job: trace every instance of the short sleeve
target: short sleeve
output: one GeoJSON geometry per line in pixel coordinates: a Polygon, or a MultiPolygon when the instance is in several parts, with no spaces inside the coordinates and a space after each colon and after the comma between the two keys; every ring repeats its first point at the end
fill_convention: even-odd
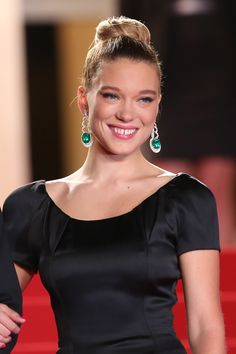
{"type": "Polygon", "coordinates": [[[10,194],[3,206],[3,228],[6,239],[7,238],[13,257],[13,261],[23,267],[35,273],[38,271],[39,257],[42,239],[42,206],[45,196],[42,186],[43,181],[38,181],[21,187],[10,194]]]}
{"type": "Polygon", "coordinates": [[[186,179],[182,179],[182,183],[178,192],[178,198],[176,198],[177,226],[178,224],[177,251],[178,255],[193,250],[202,250],[211,249],[220,250],[218,220],[216,202],[213,194],[208,187],[193,177],[186,175],[186,179]]]}

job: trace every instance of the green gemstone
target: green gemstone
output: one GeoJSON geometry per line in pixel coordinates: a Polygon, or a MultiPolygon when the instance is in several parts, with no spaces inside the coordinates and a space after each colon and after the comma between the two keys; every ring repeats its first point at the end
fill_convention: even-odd
{"type": "Polygon", "coordinates": [[[84,144],[86,144],[90,143],[91,137],[89,133],[83,133],[82,136],[82,140],[84,144]]]}
{"type": "Polygon", "coordinates": [[[160,149],[161,148],[161,144],[160,139],[153,139],[151,143],[154,148],[156,149],[160,149]]]}

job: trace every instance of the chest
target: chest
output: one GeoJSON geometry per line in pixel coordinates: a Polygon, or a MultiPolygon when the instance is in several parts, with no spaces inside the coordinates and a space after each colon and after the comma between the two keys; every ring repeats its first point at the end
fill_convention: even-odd
{"type": "Polygon", "coordinates": [[[161,214],[155,213],[152,218],[150,212],[145,216],[146,203],[123,215],[102,220],[87,221],[68,218],[53,206],[45,221],[44,236],[44,241],[40,258],[40,273],[46,287],[51,288],[56,281],[60,285],[63,293],[67,286],[72,286],[76,283],[97,288],[114,287],[123,288],[129,286],[134,289],[146,287],[148,283],[161,285],[175,282],[180,276],[175,246],[175,234],[161,214]],[[54,221],[57,216],[57,222],[54,221]]]}
{"type": "Polygon", "coordinates": [[[155,180],[148,183],[148,189],[146,183],[134,182],[131,184],[126,184],[121,186],[111,185],[102,188],[100,187],[86,185],[80,186],[80,185],[67,194],[62,196],[56,203],[65,213],[73,218],[81,220],[96,220],[115,217],[130,212],[145,200],[157,190],[159,189],[155,180]]]}

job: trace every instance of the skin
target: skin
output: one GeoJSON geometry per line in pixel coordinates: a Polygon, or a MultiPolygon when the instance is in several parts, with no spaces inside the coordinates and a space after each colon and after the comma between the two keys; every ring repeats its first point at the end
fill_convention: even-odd
{"type": "MultiPolygon", "coordinates": [[[[47,192],[60,209],[73,218],[88,220],[107,218],[127,213],[149,196],[172,179],[175,175],[149,163],[143,156],[140,149],[142,145],[149,137],[158,113],[160,100],[160,83],[155,66],[145,62],[121,59],[110,62],[104,62],[94,79],[93,86],[88,93],[84,87],[78,87],[78,105],[82,113],[87,112],[94,139],[94,143],[89,150],[86,160],[82,167],[71,175],[64,178],[46,183],[47,192]],[[91,200],[93,200],[93,207],[91,210],[91,200]]],[[[180,263],[183,274],[189,330],[189,337],[193,354],[224,354],[224,332],[219,297],[218,271],[218,251],[195,251],[180,255],[180,263]]],[[[23,290],[33,275],[16,265],[19,280],[23,290]]],[[[2,314],[0,310],[0,323],[10,332],[17,322],[10,310],[5,308],[5,313],[8,318],[9,324],[1,321],[2,314]]]]}

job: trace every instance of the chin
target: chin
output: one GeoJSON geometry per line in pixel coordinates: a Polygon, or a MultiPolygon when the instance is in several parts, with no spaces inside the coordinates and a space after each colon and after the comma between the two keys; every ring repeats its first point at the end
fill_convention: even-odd
{"type": "Polygon", "coordinates": [[[114,149],[115,148],[111,149],[107,149],[106,152],[110,155],[111,155],[123,158],[126,157],[136,154],[139,149],[134,149],[120,148],[114,149]]]}
{"type": "Polygon", "coordinates": [[[99,141],[97,140],[99,148],[99,150],[103,150],[106,154],[111,155],[124,157],[129,156],[135,154],[139,151],[140,151],[140,146],[136,144],[127,144],[126,142],[118,143],[112,141],[112,142],[99,141]]]}

